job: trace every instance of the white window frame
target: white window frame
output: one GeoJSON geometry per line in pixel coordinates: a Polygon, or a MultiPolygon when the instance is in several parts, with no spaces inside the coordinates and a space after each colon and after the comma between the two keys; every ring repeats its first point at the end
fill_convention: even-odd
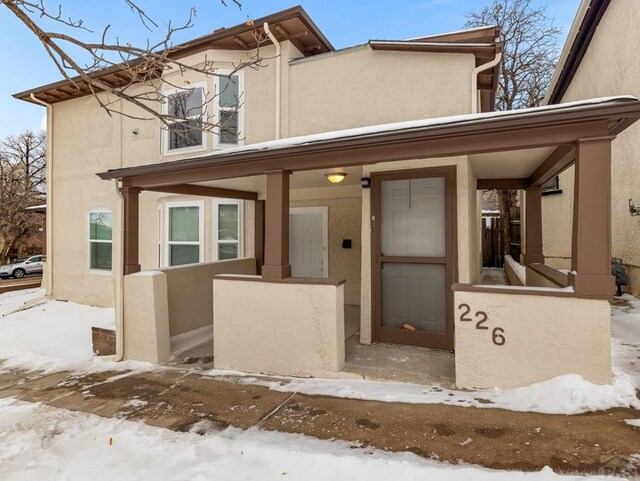
{"type": "Polygon", "coordinates": [[[92,208],[87,213],[87,244],[86,242],[87,250],[86,256],[87,264],[87,269],[91,274],[106,275],[111,275],[113,271],[113,210],[106,208],[92,208]],[[111,240],[91,240],[91,214],[111,214],[112,222],[112,236],[111,240]],[[111,253],[111,269],[102,269],[91,267],[91,243],[106,243],[111,244],[112,248],[111,253]]]}
{"type": "MultiPolygon", "coordinates": [[[[221,143],[220,128],[218,125],[214,130],[214,144],[217,149],[223,149],[236,147],[244,145],[244,122],[245,100],[245,95],[244,72],[225,69],[218,69],[215,73],[222,75],[231,75],[238,76],[238,91],[240,103],[241,104],[237,112],[238,114],[238,142],[234,144],[221,143]]],[[[213,101],[215,104],[215,120],[217,125],[221,121],[220,116],[220,110],[233,110],[230,108],[221,108],[219,104],[220,84],[220,77],[215,76],[215,90],[216,96],[213,101]]]]}
{"type": "Polygon", "coordinates": [[[213,217],[212,228],[213,250],[212,256],[213,260],[218,261],[220,260],[218,256],[219,254],[218,249],[220,244],[238,244],[238,255],[237,259],[245,258],[244,253],[244,200],[215,198],[213,202],[213,217]],[[228,240],[218,240],[219,218],[219,209],[220,205],[238,205],[238,241],[228,240]]]}
{"type": "Polygon", "coordinates": [[[199,258],[198,263],[204,262],[204,201],[201,200],[197,201],[193,201],[178,201],[165,203],[164,227],[163,231],[165,244],[163,261],[164,267],[172,267],[170,263],[170,245],[199,245],[199,258]],[[174,207],[199,207],[199,242],[187,241],[170,241],[170,217],[169,210],[174,207]]]}
{"type": "MultiPolygon", "coordinates": [[[[207,149],[208,132],[203,130],[202,137],[202,144],[190,147],[186,147],[175,149],[170,149],[170,131],[166,128],[162,127],[163,151],[164,156],[171,156],[186,153],[203,151],[207,149]]],[[[208,90],[206,81],[201,82],[190,84],[184,88],[176,88],[164,90],[163,95],[166,100],[162,107],[162,111],[165,116],[168,112],[168,97],[173,94],[199,88],[202,88],[202,113],[203,117],[207,117],[207,107],[206,102],[208,90]]]]}

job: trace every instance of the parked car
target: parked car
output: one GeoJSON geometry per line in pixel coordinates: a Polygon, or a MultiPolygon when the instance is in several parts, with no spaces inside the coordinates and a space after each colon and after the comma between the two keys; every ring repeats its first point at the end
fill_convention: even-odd
{"type": "Polygon", "coordinates": [[[0,278],[7,278],[12,277],[17,278],[22,278],[26,275],[31,274],[42,274],[43,268],[42,255],[35,255],[22,260],[19,260],[11,264],[3,266],[0,266],[0,278]]]}

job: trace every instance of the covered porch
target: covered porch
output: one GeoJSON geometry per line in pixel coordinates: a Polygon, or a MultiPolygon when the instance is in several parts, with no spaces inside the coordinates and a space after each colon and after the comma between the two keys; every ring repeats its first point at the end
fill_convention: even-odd
{"type": "Polygon", "coordinates": [[[507,112],[487,113],[399,123],[280,140],[231,149],[192,159],[114,170],[99,174],[104,180],[118,179],[124,202],[122,258],[125,291],[123,332],[126,357],[136,358],[142,332],[152,333],[157,361],[167,360],[169,313],[163,306],[163,272],[139,272],[139,198],[146,191],[254,200],[255,204],[255,273],[223,273],[214,276],[212,304],[214,339],[213,364],[216,368],[301,376],[334,375],[345,367],[345,279],[292,277],[289,243],[289,214],[292,179],[348,169],[352,179],[362,175],[362,248],[360,272],[360,343],[378,342],[381,299],[376,271],[385,262],[404,262],[397,259],[384,260],[375,246],[377,178],[382,173],[409,173],[437,167],[453,169],[454,193],[448,208],[452,218],[446,256],[428,261],[452,266],[445,285],[446,330],[441,334],[455,352],[456,384],[460,387],[509,387],[528,384],[566,373],[577,373],[594,382],[609,383],[608,302],[615,284],[610,273],[610,145],[617,134],[636,121],[640,113],[640,102],[635,98],[621,97],[507,112]],[[477,189],[514,188],[525,190],[525,228],[523,261],[531,271],[545,271],[541,231],[540,186],[574,162],[576,166],[572,264],[566,287],[545,284],[532,275],[526,287],[480,286],[477,189]]]}

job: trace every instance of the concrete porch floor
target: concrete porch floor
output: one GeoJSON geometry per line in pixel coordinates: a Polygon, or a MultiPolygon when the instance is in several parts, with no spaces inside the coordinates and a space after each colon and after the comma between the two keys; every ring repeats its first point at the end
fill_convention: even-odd
{"type": "MultiPolygon", "coordinates": [[[[360,376],[366,379],[442,386],[448,388],[455,388],[455,377],[454,354],[450,352],[410,346],[381,343],[365,345],[359,343],[360,311],[359,306],[345,305],[345,314],[346,364],[341,372],[345,377],[360,376]]],[[[202,370],[213,370],[213,343],[208,339],[202,343],[195,345],[174,355],[167,365],[174,367],[202,370]]]]}

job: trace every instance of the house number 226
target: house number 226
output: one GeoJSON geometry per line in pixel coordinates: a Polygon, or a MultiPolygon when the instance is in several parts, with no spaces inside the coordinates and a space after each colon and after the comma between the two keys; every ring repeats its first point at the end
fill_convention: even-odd
{"type": "MultiPolygon", "coordinates": [[[[483,311],[477,311],[475,314],[476,329],[481,330],[489,330],[490,328],[486,324],[488,317],[487,313],[483,311]]],[[[504,334],[504,329],[500,327],[494,327],[492,331],[492,340],[495,345],[500,346],[504,345],[506,341],[504,334]]],[[[474,322],[474,319],[470,317],[471,308],[467,303],[463,303],[458,306],[459,311],[461,311],[459,318],[461,322],[474,322]]]]}

